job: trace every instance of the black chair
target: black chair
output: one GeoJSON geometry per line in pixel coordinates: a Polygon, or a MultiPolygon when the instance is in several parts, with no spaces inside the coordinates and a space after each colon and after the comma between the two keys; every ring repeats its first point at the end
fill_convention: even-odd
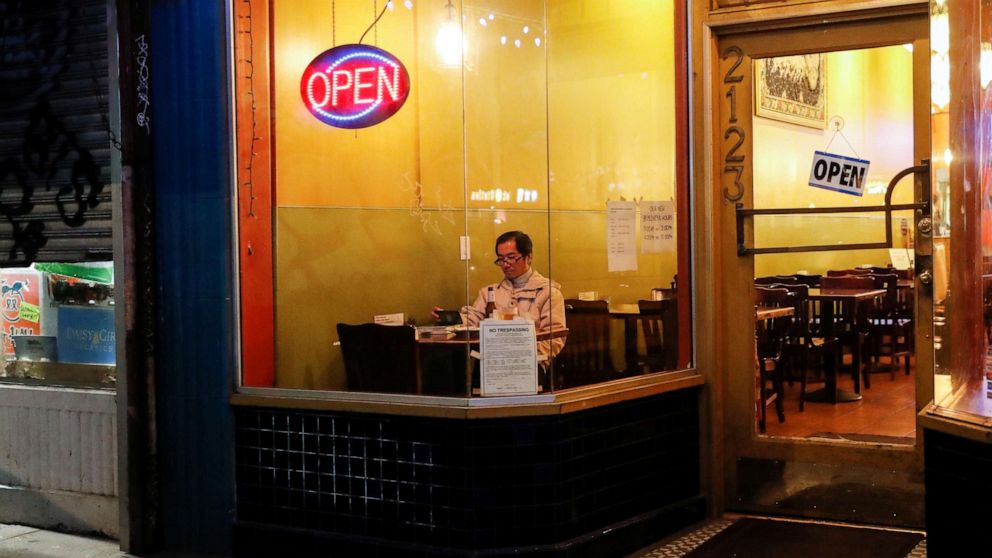
{"type": "Polygon", "coordinates": [[[656,301],[650,300],[638,300],[640,326],[645,340],[645,355],[638,355],[638,366],[646,369],[646,371],[673,370],[677,368],[678,362],[678,315],[676,298],[656,301]]]}
{"type": "Polygon", "coordinates": [[[572,299],[565,299],[566,322],[568,326],[568,336],[564,348],[553,360],[553,383],[556,389],[561,389],[596,383],[614,378],[616,374],[613,364],[610,348],[610,317],[608,304],[605,300],[587,301],[572,299]]]}
{"type": "Polygon", "coordinates": [[[805,274],[797,273],[792,275],[796,280],[800,284],[802,284],[812,288],[819,286],[822,276],[823,275],[817,274],[805,274]]]}
{"type": "MultiPolygon", "coordinates": [[[[774,402],[779,423],[785,423],[784,402],[784,389],[783,382],[787,360],[783,356],[792,322],[792,315],[764,320],[757,324],[755,329],[756,343],[756,352],[759,378],[758,425],[760,433],[766,432],[767,416],[767,406],[774,402]]],[[[756,307],[761,308],[774,308],[794,306],[794,296],[786,288],[770,288],[756,287],[756,307]]]]}
{"type": "MultiPolygon", "coordinates": [[[[886,294],[882,299],[880,304],[874,307],[869,317],[869,329],[871,344],[871,359],[877,366],[881,356],[888,356],[892,360],[887,370],[894,381],[897,357],[904,360],[905,375],[909,375],[911,371],[912,338],[914,334],[912,317],[901,313],[897,286],[898,276],[893,273],[872,275],[876,288],[885,290],[886,294]]],[[[870,366],[864,370],[864,386],[870,389],[870,380],[869,373],[873,371],[881,371],[870,366]]]]}
{"type": "MultiPolygon", "coordinates": [[[[832,328],[841,345],[841,350],[848,348],[852,356],[852,376],[856,393],[861,393],[861,369],[864,365],[863,361],[864,347],[868,346],[869,338],[869,331],[866,319],[857,319],[864,313],[863,308],[857,305],[872,307],[874,301],[866,302],[850,302],[838,303],[833,314],[834,321],[832,328]]],[[[833,275],[829,274],[821,279],[821,289],[871,290],[875,288],[875,279],[869,275],[833,275]]],[[[819,323],[820,331],[827,329],[827,324],[819,323]]],[[[823,314],[822,307],[819,314],[823,314]]]]}
{"type": "Polygon", "coordinates": [[[831,270],[827,270],[827,276],[830,277],[853,276],[861,276],[870,275],[873,271],[869,268],[851,268],[853,269],[831,270]]]}
{"type": "Polygon", "coordinates": [[[357,325],[338,323],[337,330],[344,362],[348,387],[349,391],[408,393],[419,393],[418,366],[419,355],[415,329],[410,326],[389,326],[369,323],[357,325]]]}
{"type": "Polygon", "coordinates": [[[796,283],[798,282],[794,276],[782,276],[774,275],[772,276],[759,277],[754,279],[754,284],[765,286],[773,284],[796,283]]]}
{"type": "Polygon", "coordinates": [[[806,393],[810,372],[814,372],[817,379],[822,379],[830,367],[835,372],[840,369],[841,360],[838,339],[834,337],[825,337],[814,334],[812,329],[813,321],[810,314],[809,287],[804,284],[780,284],[772,287],[787,289],[793,296],[794,314],[788,338],[784,348],[787,354],[796,365],[788,367],[799,375],[800,385],[799,411],[805,411],[806,393]]]}

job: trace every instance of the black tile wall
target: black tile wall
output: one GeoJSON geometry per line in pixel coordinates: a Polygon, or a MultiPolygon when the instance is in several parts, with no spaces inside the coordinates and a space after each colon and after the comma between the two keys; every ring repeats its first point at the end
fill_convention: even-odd
{"type": "Polygon", "coordinates": [[[236,408],[237,512],[239,521],[448,548],[473,549],[555,544],[699,495],[699,467],[697,390],[686,390],[565,415],[481,420],[460,420],[255,408],[236,408]]]}
{"type": "Polygon", "coordinates": [[[932,430],[924,432],[927,549],[928,555],[932,557],[977,555],[974,549],[983,545],[983,535],[989,524],[989,504],[992,500],[992,444],[958,437],[932,430]]]}

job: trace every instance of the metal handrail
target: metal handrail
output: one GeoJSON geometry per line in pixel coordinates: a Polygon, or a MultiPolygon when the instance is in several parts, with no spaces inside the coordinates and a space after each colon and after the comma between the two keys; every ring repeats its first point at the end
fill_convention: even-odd
{"type": "Polygon", "coordinates": [[[892,212],[900,210],[921,210],[928,215],[930,211],[931,184],[930,179],[930,159],[925,159],[918,165],[907,168],[896,174],[889,183],[886,192],[884,205],[852,207],[802,208],[746,209],[741,203],[736,203],[736,223],[738,256],[759,254],[854,250],[892,247],[892,212]],[[837,214],[842,213],[864,213],[867,212],[885,212],[885,232],[886,238],[884,242],[780,247],[750,248],[745,245],[744,220],[757,215],[837,214]],[[921,202],[893,205],[891,201],[893,190],[897,183],[908,174],[916,174],[916,179],[922,182],[921,202]]]}

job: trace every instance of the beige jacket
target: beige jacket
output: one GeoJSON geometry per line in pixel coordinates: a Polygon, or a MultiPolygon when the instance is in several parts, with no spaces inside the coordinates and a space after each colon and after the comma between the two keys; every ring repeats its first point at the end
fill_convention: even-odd
{"type": "MultiPolygon", "coordinates": [[[[461,312],[466,325],[477,326],[485,316],[488,286],[493,286],[495,303],[498,308],[516,307],[519,316],[534,320],[537,333],[566,328],[564,301],[559,284],[543,276],[534,270],[526,285],[515,290],[511,281],[504,279],[499,283],[482,287],[475,302],[470,306],[463,306],[461,312]]],[[[565,337],[561,337],[537,343],[538,353],[549,356],[557,355],[565,345],[565,337]]]]}

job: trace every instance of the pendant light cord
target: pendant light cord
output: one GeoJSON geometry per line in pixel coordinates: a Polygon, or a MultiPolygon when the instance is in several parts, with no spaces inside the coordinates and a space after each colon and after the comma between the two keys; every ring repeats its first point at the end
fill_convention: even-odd
{"type": "Polygon", "coordinates": [[[390,5],[390,1],[387,1],[384,6],[383,10],[379,12],[378,16],[375,19],[372,23],[365,31],[362,35],[357,44],[361,44],[368,32],[373,29],[384,14],[386,10],[390,5]]]}

